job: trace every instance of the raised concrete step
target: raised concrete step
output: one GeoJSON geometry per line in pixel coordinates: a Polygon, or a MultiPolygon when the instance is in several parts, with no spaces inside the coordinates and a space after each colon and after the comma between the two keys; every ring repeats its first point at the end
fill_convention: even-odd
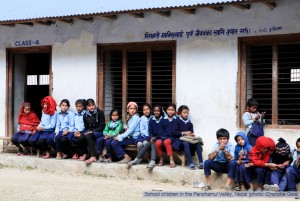
{"type": "MultiPolygon", "coordinates": [[[[189,170],[188,167],[184,167],[178,166],[174,168],[170,168],[166,165],[162,167],[155,167],[151,172],[146,168],[146,164],[135,165],[128,169],[126,165],[114,163],[105,164],[99,163],[94,163],[90,165],[86,165],[84,162],[67,159],[63,160],[51,159],[46,159],[38,158],[35,156],[16,156],[16,154],[10,153],[0,153],[0,162],[2,165],[15,167],[30,168],[37,168],[39,169],[57,172],[66,172],[75,173],[92,174],[96,176],[113,177],[117,177],[125,179],[150,180],[163,182],[164,183],[170,183],[174,182],[192,186],[192,182],[204,182],[205,178],[203,170],[198,169],[196,170],[189,170]]],[[[212,173],[213,188],[218,189],[223,188],[226,181],[227,176],[226,174],[222,174],[212,173]]]]}

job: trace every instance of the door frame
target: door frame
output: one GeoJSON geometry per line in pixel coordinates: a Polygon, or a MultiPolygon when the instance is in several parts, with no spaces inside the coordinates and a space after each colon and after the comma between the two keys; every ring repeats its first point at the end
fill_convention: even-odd
{"type": "Polygon", "coordinates": [[[53,85],[52,61],[52,46],[39,46],[35,47],[26,47],[10,48],[6,48],[6,91],[5,116],[6,120],[5,129],[5,136],[10,138],[13,134],[13,100],[14,102],[13,95],[13,89],[14,84],[13,75],[14,71],[13,66],[13,55],[18,53],[21,54],[42,53],[49,53],[50,60],[49,63],[49,95],[52,95],[53,85]]]}

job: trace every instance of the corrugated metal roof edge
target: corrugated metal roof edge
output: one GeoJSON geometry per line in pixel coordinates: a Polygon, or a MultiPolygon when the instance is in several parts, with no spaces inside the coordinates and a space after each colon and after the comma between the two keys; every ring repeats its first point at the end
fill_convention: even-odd
{"type": "Polygon", "coordinates": [[[83,18],[99,16],[99,17],[104,16],[102,17],[120,14],[135,13],[147,12],[160,11],[170,10],[191,9],[205,7],[223,6],[227,5],[238,4],[249,4],[256,3],[273,2],[273,0],[238,0],[236,1],[230,1],[219,3],[218,3],[196,4],[187,6],[180,6],[152,8],[142,9],[124,10],[108,12],[91,13],[83,14],[66,15],[58,16],[47,16],[40,18],[27,18],[16,20],[0,20],[0,24],[8,24],[26,22],[40,21],[53,20],[58,20],[72,18],[83,18]]]}

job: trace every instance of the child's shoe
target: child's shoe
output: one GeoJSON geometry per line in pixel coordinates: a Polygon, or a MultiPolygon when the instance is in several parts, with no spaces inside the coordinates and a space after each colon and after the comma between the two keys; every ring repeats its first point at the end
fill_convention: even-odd
{"type": "Polygon", "coordinates": [[[204,167],[203,163],[199,163],[198,167],[200,168],[198,169],[203,169],[204,167]]]}
{"type": "Polygon", "coordinates": [[[195,170],[196,169],[194,164],[192,162],[189,166],[190,171],[191,170],[195,170]]]}
{"type": "Polygon", "coordinates": [[[265,191],[279,191],[279,186],[276,184],[271,185],[265,184],[263,187],[265,191]]]}
{"type": "Polygon", "coordinates": [[[135,159],[129,162],[128,165],[129,167],[133,165],[135,165],[139,163],[139,159],[137,158],[135,158],[135,159]]]}
{"type": "Polygon", "coordinates": [[[148,164],[146,168],[151,169],[153,169],[155,166],[155,161],[153,160],[151,160],[149,164],[148,164]]]}
{"type": "Polygon", "coordinates": [[[225,191],[232,191],[232,190],[231,186],[225,186],[225,191]]]}

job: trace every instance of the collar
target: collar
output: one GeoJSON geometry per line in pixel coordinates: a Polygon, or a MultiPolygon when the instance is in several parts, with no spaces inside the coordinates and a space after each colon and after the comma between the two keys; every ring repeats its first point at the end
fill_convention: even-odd
{"type": "Polygon", "coordinates": [[[179,118],[181,120],[186,124],[191,121],[188,119],[190,118],[188,118],[184,120],[180,115],[179,118]]]}
{"type": "Polygon", "coordinates": [[[84,110],[83,109],[80,113],[76,112],[74,113],[78,116],[81,116],[85,114],[86,111],[84,110]]]}
{"type": "MultiPolygon", "coordinates": [[[[172,119],[177,119],[176,115],[174,115],[173,114],[172,119]]],[[[167,114],[164,118],[164,119],[168,119],[168,115],[167,114]]]]}

